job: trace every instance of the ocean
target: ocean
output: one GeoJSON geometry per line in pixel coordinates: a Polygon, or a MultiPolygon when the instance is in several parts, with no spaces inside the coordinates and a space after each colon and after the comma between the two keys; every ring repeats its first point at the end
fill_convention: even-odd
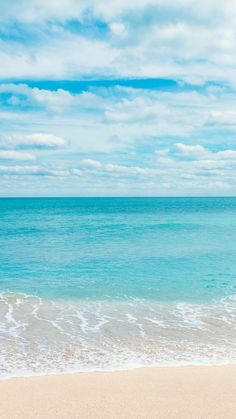
{"type": "Polygon", "coordinates": [[[234,363],[236,359],[236,198],[19,198],[1,198],[0,203],[0,377],[61,373],[77,371],[116,370],[136,367],[234,363]]]}

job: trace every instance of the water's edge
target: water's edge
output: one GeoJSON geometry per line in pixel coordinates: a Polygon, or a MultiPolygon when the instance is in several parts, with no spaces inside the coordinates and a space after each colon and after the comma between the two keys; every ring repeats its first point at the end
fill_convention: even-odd
{"type": "Polygon", "coordinates": [[[207,303],[165,303],[142,300],[122,301],[49,301],[33,295],[2,293],[0,297],[0,346],[0,377],[5,378],[20,376],[47,375],[64,373],[125,370],[144,367],[165,367],[191,365],[223,365],[236,363],[236,296],[234,295],[207,303]]]}

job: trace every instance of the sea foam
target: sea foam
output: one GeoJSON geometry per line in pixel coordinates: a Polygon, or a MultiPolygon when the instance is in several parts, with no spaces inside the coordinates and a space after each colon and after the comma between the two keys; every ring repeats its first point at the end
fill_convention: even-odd
{"type": "Polygon", "coordinates": [[[137,299],[126,301],[97,301],[49,300],[25,294],[1,293],[0,298],[0,374],[2,378],[12,376],[62,373],[72,371],[116,370],[138,367],[173,365],[234,363],[236,359],[236,297],[231,296],[205,304],[181,303],[163,303],[137,299]]]}

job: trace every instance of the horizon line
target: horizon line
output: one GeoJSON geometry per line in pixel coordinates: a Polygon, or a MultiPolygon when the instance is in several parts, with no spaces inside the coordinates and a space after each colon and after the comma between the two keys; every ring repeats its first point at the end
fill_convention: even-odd
{"type": "Polygon", "coordinates": [[[180,196],[172,195],[166,195],[144,196],[128,196],[123,195],[117,196],[105,196],[107,195],[101,196],[79,196],[75,195],[77,196],[0,196],[0,199],[96,199],[109,199],[107,198],[113,199],[117,199],[121,198],[124,199],[128,199],[132,198],[136,199],[140,198],[141,199],[148,198],[146,199],[155,198],[204,198],[236,198],[236,195],[209,195],[211,196],[203,195],[178,195],[180,196]]]}

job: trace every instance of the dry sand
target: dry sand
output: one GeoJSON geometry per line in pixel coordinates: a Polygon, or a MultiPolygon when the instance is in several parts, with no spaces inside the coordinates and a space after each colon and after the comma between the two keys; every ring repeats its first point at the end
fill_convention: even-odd
{"type": "Polygon", "coordinates": [[[154,419],[236,419],[236,366],[221,366],[219,367],[189,367],[140,369],[122,372],[99,373],[85,373],[56,376],[18,378],[0,381],[0,419],[6,419],[24,418],[31,419],[81,419],[85,418],[102,419],[154,419]]]}

